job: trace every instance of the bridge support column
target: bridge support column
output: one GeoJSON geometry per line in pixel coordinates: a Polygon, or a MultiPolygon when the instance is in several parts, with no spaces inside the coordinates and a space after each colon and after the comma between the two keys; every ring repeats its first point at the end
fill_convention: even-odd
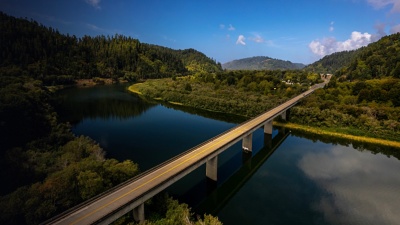
{"type": "Polygon", "coordinates": [[[135,221],[140,222],[144,221],[145,219],[144,209],[144,205],[143,203],[141,204],[135,208],[133,210],[133,216],[135,221]]]}
{"type": "Polygon", "coordinates": [[[283,113],[282,111],[281,118],[281,119],[286,121],[287,120],[286,115],[286,111],[284,111],[283,113]]]}
{"type": "Polygon", "coordinates": [[[288,121],[289,121],[290,109],[285,110],[283,113],[282,111],[281,117],[283,120],[288,121]]]}
{"type": "Polygon", "coordinates": [[[273,127],[272,122],[272,120],[268,121],[264,124],[264,133],[267,134],[272,134],[273,127]]]}
{"type": "Polygon", "coordinates": [[[217,181],[217,174],[218,160],[218,156],[215,156],[215,157],[211,159],[206,162],[206,176],[212,180],[217,181]]]}
{"type": "Polygon", "coordinates": [[[252,133],[243,138],[242,144],[242,148],[243,150],[248,152],[252,152],[252,133]]]}

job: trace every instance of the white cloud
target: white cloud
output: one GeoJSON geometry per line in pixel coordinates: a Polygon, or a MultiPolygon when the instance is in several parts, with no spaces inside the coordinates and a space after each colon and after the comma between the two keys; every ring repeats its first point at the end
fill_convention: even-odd
{"type": "Polygon", "coordinates": [[[243,35],[239,35],[237,40],[236,43],[236,44],[245,45],[246,45],[245,40],[246,39],[243,35]]]}
{"type": "Polygon", "coordinates": [[[378,9],[384,8],[385,7],[389,5],[393,5],[393,8],[391,10],[392,13],[399,13],[400,11],[400,0],[367,0],[368,3],[374,7],[378,9]]]}
{"type": "Polygon", "coordinates": [[[397,159],[380,154],[374,155],[366,151],[362,152],[346,148],[335,147],[330,150],[306,154],[303,158],[301,158],[298,165],[307,176],[314,181],[330,195],[323,196],[315,202],[314,207],[323,213],[326,220],[333,224],[397,224],[400,219],[400,212],[399,208],[400,200],[400,196],[397,190],[400,185],[400,178],[398,174],[400,165],[397,159]]]}
{"type": "Polygon", "coordinates": [[[265,41],[260,35],[256,34],[255,33],[254,37],[249,38],[249,40],[251,40],[257,43],[264,43],[265,41]]]}
{"type": "Polygon", "coordinates": [[[227,28],[225,24],[221,24],[219,25],[220,29],[224,30],[225,28],[229,31],[234,31],[237,29],[231,24],[230,23],[228,27],[227,28]]]}
{"type": "Polygon", "coordinates": [[[334,31],[334,25],[333,27],[334,23],[333,20],[330,24],[329,31],[332,32],[334,31]]]}
{"type": "Polygon", "coordinates": [[[91,24],[87,23],[86,26],[90,29],[94,31],[105,31],[105,29],[103,29],[93,24],[91,24]]]}
{"type": "Polygon", "coordinates": [[[333,37],[325,38],[321,40],[316,40],[312,41],[309,45],[310,50],[315,54],[322,57],[326,55],[333,54],[331,53],[337,52],[357,49],[363,46],[365,46],[372,42],[376,39],[376,36],[374,36],[368,33],[362,33],[357,31],[353,31],[351,35],[350,39],[346,40],[342,42],[338,41],[333,37]]]}
{"type": "Polygon", "coordinates": [[[400,24],[393,26],[390,31],[392,34],[400,32],[400,24]]]}
{"type": "Polygon", "coordinates": [[[375,30],[376,28],[377,34],[373,35],[374,40],[372,41],[376,41],[380,39],[381,37],[386,36],[385,27],[386,29],[386,24],[384,23],[378,23],[374,26],[375,30]]]}
{"type": "Polygon", "coordinates": [[[94,7],[94,8],[99,9],[100,9],[100,4],[101,0],[85,0],[86,2],[87,3],[94,7]]]}
{"type": "Polygon", "coordinates": [[[103,28],[93,24],[87,23],[83,23],[84,26],[89,29],[98,33],[105,33],[110,34],[123,33],[119,30],[114,30],[103,28]]]}

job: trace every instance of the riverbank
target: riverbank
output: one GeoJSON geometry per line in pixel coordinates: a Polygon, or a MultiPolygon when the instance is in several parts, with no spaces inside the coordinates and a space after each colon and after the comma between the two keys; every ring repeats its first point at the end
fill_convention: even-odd
{"type": "Polygon", "coordinates": [[[60,85],[46,86],[46,88],[52,92],[56,92],[56,91],[64,89],[64,88],[73,87],[83,88],[96,86],[99,85],[111,85],[117,83],[127,83],[129,81],[122,79],[118,79],[118,81],[117,82],[115,81],[111,78],[100,78],[94,77],[96,78],[84,79],[77,79],[73,81],[75,82],[74,84],[66,85],[60,85]]]}
{"type": "Polygon", "coordinates": [[[313,127],[304,125],[296,124],[288,122],[289,123],[276,122],[274,121],[273,125],[301,131],[314,134],[321,135],[329,136],[338,138],[342,138],[350,140],[368,143],[376,144],[385,146],[392,147],[400,148],[400,142],[393,141],[375,138],[370,137],[358,136],[342,133],[330,131],[323,128],[318,127],[313,127]]]}
{"type": "Polygon", "coordinates": [[[133,93],[135,93],[139,95],[143,95],[143,94],[140,90],[139,92],[138,86],[141,84],[139,83],[135,83],[137,84],[130,85],[128,88],[129,91],[133,93]]]}
{"type": "MultiPolygon", "coordinates": [[[[128,90],[133,93],[140,95],[140,96],[144,96],[142,92],[138,89],[138,86],[141,84],[139,83],[135,84],[134,84],[128,87],[128,90]]],[[[185,106],[183,103],[174,101],[169,101],[167,102],[174,105],[185,106]]],[[[160,101],[165,101],[161,98],[153,98],[153,100],[160,101]]]]}
{"type": "Polygon", "coordinates": [[[90,79],[79,79],[74,81],[76,82],[75,86],[82,87],[89,87],[99,85],[111,84],[116,83],[110,78],[92,78],[90,79]]]}
{"type": "MultiPolygon", "coordinates": [[[[306,125],[295,123],[284,123],[274,122],[274,125],[286,127],[292,129],[300,130],[306,132],[315,134],[328,136],[342,138],[361,142],[377,144],[391,147],[400,148],[400,142],[393,140],[389,140],[378,138],[363,136],[354,135],[354,133],[362,133],[362,131],[357,132],[353,132],[353,134],[344,132],[338,132],[338,130],[344,130],[343,128],[339,129],[323,127],[319,126],[318,127],[306,125]]],[[[172,102],[167,100],[163,98],[163,91],[159,91],[160,94],[156,98],[152,98],[152,94],[146,93],[153,90],[148,88],[149,84],[145,85],[142,83],[132,84],[128,89],[129,91],[137,94],[143,96],[151,98],[155,100],[161,101],[165,101],[173,104],[177,104],[185,106],[194,107],[196,108],[196,106],[192,104],[195,101],[189,101],[185,100],[186,104],[176,101],[172,102]]],[[[201,108],[210,111],[214,111],[214,110],[206,108],[201,108]]],[[[224,112],[227,113],[233,113],[231,112],[224,112]]],[[[184,97],[180,98],[184,100],[184,97]]],[[[234,105],[231,107],[235,107],[234,105]]]]}

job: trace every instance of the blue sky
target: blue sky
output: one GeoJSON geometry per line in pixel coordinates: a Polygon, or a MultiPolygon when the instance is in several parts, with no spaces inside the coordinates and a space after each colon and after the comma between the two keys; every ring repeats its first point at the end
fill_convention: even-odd
{"type": "Polygon", "coordinates": [[[298,0],[294,1],[284,0],[275,1],[257,0],[234,0],[228,1],[220,0],[62,0],[0,0],[0,10],[13,16],[33,19],[45,25],[58,29],[61,33],[79,36],[113,35],[117,33],[139,39],[141,42],[155,44],[176,49],[193,48],[200,51],[222,63],[241,58],[256,56],[264,56],[308,64],[313,62],[328,54],[338,51],[355,49],[377,40],[384,35],[400,32],[400,0],[298,0]]]}

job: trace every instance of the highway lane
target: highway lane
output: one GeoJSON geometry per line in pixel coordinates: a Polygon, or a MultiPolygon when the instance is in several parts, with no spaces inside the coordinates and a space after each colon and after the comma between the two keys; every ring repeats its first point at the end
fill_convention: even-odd
{"type": "Polygon", "coordinates": [[[52,224],[92,224],[114,211],[145,194],[149,191],[156,188],[165,182],[183,172],[188,168],[205,159],[217,151],[239,140],[265,124],[267,122],[278,116],[287,109],[291,107],[304,97],[312,93],[317,88],[324,87],[323,86],[315,86],[309,90],[295,97],[273,109],[250,120],[213,139],[210,139],[188,153],[183,155],[160,167],[154,169],[138,179],[133,179],[133,181],[122,186],[116,190],[105,195],[85,205],[70,213],[59,218],[59,220],[50,222],[52,224]]]}

